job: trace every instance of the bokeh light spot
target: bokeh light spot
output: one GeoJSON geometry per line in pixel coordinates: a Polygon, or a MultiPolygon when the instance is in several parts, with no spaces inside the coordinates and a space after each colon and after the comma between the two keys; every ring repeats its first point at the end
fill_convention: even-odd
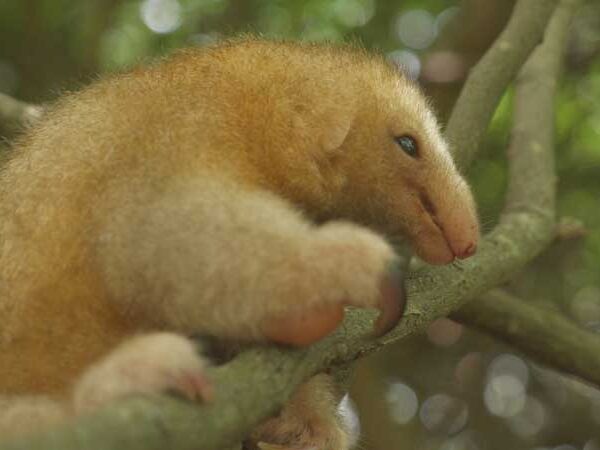
{"type": "Polygon", "coordinates": [[[526,400],[526,391],[525,386],[522,381],[513,375],[505,375],[492,376],[487,383],[484,392],[484,402],[489,411],[494,415],[507,418],[516,415],[524,408],[526,400]]]}
{"type": "Polygon", "coordinates": [[[421,62],[418,56],[414,53],[410,51],[406,50],[397,50],[391,52],[386,55],[388,59],[399,67],[399,69],[406,73],[408,77],[414,80],[418,79],[421,71],[421,62]]]}
{"type": "Polygon", "coordinates": [[[411,10],[399,16],[395,23],[395,33],[403,44],[411,48],[419,50],[424,49],[430,46],[436,38],[437,34],[434,17],[428,12],[424,10],[411,10]]]}
{"type": "Polygon", "coordinates": [[[460,7],[454,6],[446,9],[441,12],[437,16],[435,20],[435,26],[438,33],[442,31],[457,15],[460,11],[460,7]]]}
{"type": "Polygon", "coordinates": [[[593,285],[588,285],[577,290],[570,304],[570,308],[576,320],[583,325],[587,327],[592,327],[600,323],[600,288],[593,285]]]}
{"type": "Polygon", "coordinates": [[[413,389],[401,382],[391,382],[385,397],[388,404],[390,415],[393,421],[399,424],[406,424],[411,421],[418,411],[419,404],[417,396],[413,389]]]}
{"type": "Polygon", "coordinates": [[[465,62],[463,56],[458,53],[449,51],[439,51],[430,53],[425,60],[423,71],[423,77],[429,81],[437,83],[447,83],[459,81],[466,77],[467,67],[465,62]]]}
{"type": "Polygon", "coordinates": [[[360,27],[366,25],[371,20],[375,13],[375,4],[374,0],[336,0],[333,6],[333,10],[336,17],[339,22],[348,27],[360,27]]]}
{"type": "Polygon", "coordinates": [[[488,375],[490,378],[502,375],[511,375],[519,380],[525,388],[527,387],[529,376],[529,369],[526,363],[520,358],[511,354],[501,354],[494,359],[489,366],[488,371],[488,375]]]}
{"type": "Polygon", "coordinates": [[[423,402],[420,411],[419,416],[424,426],[431,432],[440,433],[451,435],[455,434],[462,430],[467,424],[469,415],[468,411],[468,407],[464,401],[446,394],[437,394],[430,397],[423,402]]]}
{"type": "Polygon", "coordinates": [[[523,438],[529,438],[534,436],[542,430],[547,420],[547,414],[545,406],[535,397],[528,396],[524,408],[517,414],[508,420],[508,425],[514,433],[523,438]]]}
{"type": "Polygon", "coordinates": [[[439,450],[478,450],[479,446],[475,437],[473,433],[468,431],[464,431],[455,436],[454,436],[446,440],[439,448],[439,450]]]}
{"type": "Polygon", "coordinates": [[[179,28],[182,22],[182,10],[181,6],[177,0],[144,0],[140,8],[140,14],[145,25],[154,32],[162,34],[170,33],[179,28]]]}
{"type": "Polygon", "coordinates": [[[464,331],[462,325],[448,318],[439,318],[430,324],[426,332],[429,339],[435,345],[442,347],[448,347],[458,342],[464,331]]]}

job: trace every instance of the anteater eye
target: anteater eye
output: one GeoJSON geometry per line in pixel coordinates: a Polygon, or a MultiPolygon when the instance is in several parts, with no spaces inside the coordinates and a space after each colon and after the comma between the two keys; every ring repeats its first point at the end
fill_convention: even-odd
{"type": "Polygon", "coordinates": [[[418,157],[418,146],[416,140],[412,137],[408,135],[401,135],[403,136],[398,136],[394,138],[396,142],[402,149],[405,153],[414,158],[418,157]]]}

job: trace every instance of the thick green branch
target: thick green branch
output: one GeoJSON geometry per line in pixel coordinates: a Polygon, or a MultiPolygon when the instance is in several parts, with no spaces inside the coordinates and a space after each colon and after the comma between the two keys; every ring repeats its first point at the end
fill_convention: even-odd
{"type": "Polygon", "coordinates": [[[481,144],[491,118],[503,93],[514,78],[529,55],[542,39],[545,28],[558,0],[518,0],[514,8],[513,13],[506,27],[483,57],[472,70],[458,99],[447,127],[447,135],[461,167],[466,167],[472,160],[481,144]]]}

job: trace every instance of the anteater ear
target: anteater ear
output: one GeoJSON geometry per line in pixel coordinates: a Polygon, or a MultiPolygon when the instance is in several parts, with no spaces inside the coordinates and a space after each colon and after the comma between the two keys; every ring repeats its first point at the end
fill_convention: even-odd
{"type": "Polygon", "coordinates": [[[340,92],[330,100],[331,92],[341,91],[333,86],[324,85],[318,90],[309,90],[307,95],[297,98],[289,99],[286,107],[281,107],[277,110],[283,120],[279,123],[290,123],[290,135],[294,136],[294,141],[300,145],[304,150],[318,158],[325,157],[341,147],[349,134],[356,115],[356,100],[349,91],[340,92]]]}
{"type": "Polygon", "coordinates": [[[349,133],[355,117],[355,110],[351,102],[340,102],[335,104],[330,104],[320,105],[311,110],[295,116],[293,120],[293,126],[296,136],[302,136],[304,141],[310,149],[311,153],[322,156],[330,154],[340,148],[346,139],[349,133]]]}
{"type": "Polygon", "coordinates": [[[350,131],[354,116],[353,110],[346,110],[344,111],[337,111],[333,112],[325,118],[322,123],[320,143],[322,149],[329,153],[340,148],[346,139],[350,131]]]}

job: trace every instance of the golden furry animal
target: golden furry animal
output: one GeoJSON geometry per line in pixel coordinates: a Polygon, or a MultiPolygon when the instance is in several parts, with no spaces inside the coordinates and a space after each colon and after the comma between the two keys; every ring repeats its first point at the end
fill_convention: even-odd
{"type": "MultiPolygon", "coordinates": [[[[0,176],[0,391],[3,396],[0,429],[15,431],[34,410],[41,424],[81,413],[131,393],[151,393],[175,388],[191,397],[210,397],[210,386],[203,374],[204,361],[186,336],[195,332],[235,341],[269,341],[304,346],[330,333],[343,318],[344,305],[381,308],[380,333],[399,320],[401,290],[391,269],[397,256],[380,233],[406,236],[421,259],[437,265],[473,255],[478,241],[478,224],[470,190],[454,165],[430,108],[417,87],[383,59],[352,48],[238,39],[209,48],[185,51],[152,66],[109,77],[59,101],[42,121],[18,142],[0,176]]],[[[347,449],[345,428],[336,417],[331,382],[322,374],[301,387],[289,406],[254,433],[254,440],[294,448],[347,449]]]]}

